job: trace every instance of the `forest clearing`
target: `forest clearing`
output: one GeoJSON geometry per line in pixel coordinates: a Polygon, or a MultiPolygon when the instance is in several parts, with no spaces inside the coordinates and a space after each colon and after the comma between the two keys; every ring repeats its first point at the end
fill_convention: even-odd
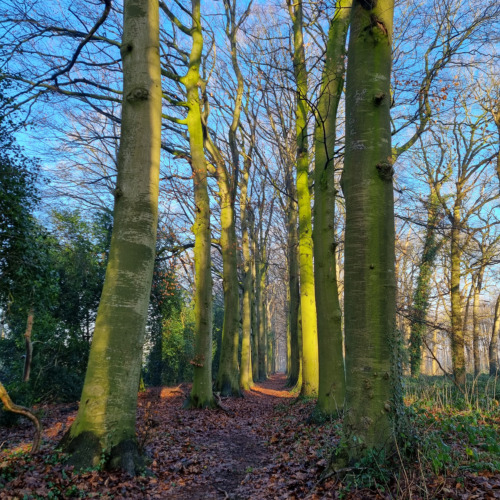
{"type": "Polygon", "coordinates": [[[447,391],[443,390],[434,401],[428,400],[419,407],[411,422],[423,432],[419,455],[411,463],[406,461],[396,475],[383,464],[369,463],[359,476],[339,478],[327,473],[330,456],[339,439],[341,424],[340,419],[311,422],[314,400],[299,399],[286,389],[286,378],[280,373],[246,392],[244,398],[227,398],[223,403],[225,409],[189,410],[181,408],[190,388],[185,385],[150,389],[139,395],[137,430],[139,443],[149,457],[145,472],[137,477],[97,469],[77,473],[64,465],[64,454],[52,451],[77,414],[75,404],[43,405],[38,409],[44,425],[43,443],[40,452],[33,456],[27,453],[31,445],[32,427],[27,423],[17,430],[0,429],[0,485],[2,498],[90,498],[117,499],[148,498],[184,500],[219,499],[319,499],[323,498],[368,499],[408,499],[412,498],[485,499],[500,498],[500,446],[498,439],[500,416],[497,400],[489,400],[490,411],[454,409],[442,400],[447,391]]]}

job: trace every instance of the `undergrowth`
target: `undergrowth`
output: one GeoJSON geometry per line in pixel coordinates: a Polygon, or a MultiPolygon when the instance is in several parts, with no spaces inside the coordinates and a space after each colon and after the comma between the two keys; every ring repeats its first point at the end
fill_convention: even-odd
{"type": "Polygon", "coordinates": [[[406,379],[404,385],[406,424],[399,432],[394,453],[388,455],[378,452],[369,453],[364,459],[337,474],[342,486],[342,490],[346,496],[355,491],[367,489],[383,496],[389,491],[398,498],[404,498],[410,489],[417,490],[425,498],[433,498],[427,486],[437,478],[444,482],[448,478],[456,478],[457,486],[465,473],[497,473],[500,469],[500,444],[498,440],[500,421],[500,379],[482,375],[476,378],[468,377],[464,387],[457,387],[453,381],[444,377],[420,377],[416,379],[406,379]]]}

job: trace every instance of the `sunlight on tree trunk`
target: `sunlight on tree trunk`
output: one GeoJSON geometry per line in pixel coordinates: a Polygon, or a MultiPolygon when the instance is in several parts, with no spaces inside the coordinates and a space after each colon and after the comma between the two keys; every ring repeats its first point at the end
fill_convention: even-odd
{"type": "Polygon", "coordinates": [[[318,357],[318,343],[313,258],[312,225],[310,193],[309,188],[309,161],[307,131],[308,108],[307,99],[307,74],[303,36],[303,19],[302,0],[293,3],[288,0],[288,5],[293,25],[294,50],[293,63],[297,89],[296,106],[297,164],[297,190],[299,221],[300,294],[302,323],[302,377],[301,396],[312,396],[317,394],[319,382],[318,357]]]}
{"type": "Polygon", "coordinates": [[[7,391],[0,381],[0,401],[2,401],[5,410],[21,415],[31,420],[35,428],[35,435],[33,439],[33,444],[31,450],[32,454],[37,452],[39,448],[40,444],[42,429],[41,425],[37,417],[33,414],[31,410],[25,407],[18,405],[14,404],[9,395],[7,391]]]}
{"type": "Polygon", "coordinates": [[[68,462],[80,468],[97,466],[105,453],[108,466],[113,469],[120,468],[132,474],[143,465],[137,447],[135,430],[137,398],[142,358],[142,349],[150,295],[156,244],[161,127],[161,85],[159,47],[159,9],[157,0],[124,0],[124,28],[121,52],[123,60],[123,92],[121,138],[118,159],[118,175],[115,193],[114,221],[109,258],[79,410],[76,419],[62,441],[63,448],[70,456],[68,462]]]}
{"type": "Polygon", "coordinates": [[[252,262],[250,252],[250,246],[248,225],[251,218],[249,211],[247,192],[251,158],[249,155],[245,160],[241,184],[240,205],[240,210],[242,241],[243,275],[242,325],[241,359],[240,374],[240,386],[242,390],[249,390],[253,384],[251,350],[251,319],[252,312],[251,308],[252,302],[252,262]]]}
{"type": "Polygon", "coordinates": [[[494,321],[492,331],[491,339],[490,339],[488,355],[489,355],[489,372],[490,376],[496,376],[498,371],[498,349],[500,326],[500,294],[496,300],[494,321]]]}
{"type": "Polygon", "coordinates": [[[318,410],[325,415],[334,415],[343,409],[345,396],[345,372],[344,367],[342,322],[337,283],[335,227],[335,209],[336,199],[334,151],[335,153],[337,111],[343,89],[345,68],[345,45],[352,1],[346,0],[338,3],[330,25],[325,64],[323,72],[321,93],[316,113],[315,146],[315,187],[314,210],[314,262],[319,354],[319,373],[318,410]]]}
{"type": "Polygon", "coordinates": [[[200,80],[200,64],[203,48],[203,39],[199,0],[193,0],[192,4],[193,22],[191,34],[193,42],[189,64],[189,69],[183,80],[186,88],[188,109],[187,120],[191,157],[191,166],[193,171],[194,199],[196,208],[193,229],[195,237],[194,255],[195,265],[195,289],[194,293],[195,313],[195,342],[194,357],[191,361],[193,368],[193,386],[186,406],[195,408],[212,407],[216,405],[212,391],[212,292],[211,257],[210,202],[208,193],[207,174],[207,165],[204,149],[204,141],[199,92],[200,80]]]}
{"type": "Polygon", "coordinates": [[[298,209],[296,201],[296,190],[294,184],[293,174],[291,165],[287,165],[286,176],[287,193],[289,193],[287,204],[287,246],[288,268],[288,293],[289,299],[288,322],[288,327],[290,339],[290,365],[287,384],[291,387],[295,387],[298,383],[302,360],[299,345],[299,317],[300,295],[299,285],[298,238],[298,209]]]}

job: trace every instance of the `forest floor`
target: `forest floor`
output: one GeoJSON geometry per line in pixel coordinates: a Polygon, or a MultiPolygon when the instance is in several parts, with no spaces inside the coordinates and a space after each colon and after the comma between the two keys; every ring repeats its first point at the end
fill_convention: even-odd
{"type": "Polygon", "coordinates": [[[325,473],[329,458],[339,438],[340,420],[312,423],[309,418],[314,407],[313,400],[299,400],[285,388],[286,382],[284,375],[274,375],[264,383],[258,384],[242,398],[222,400],[225,410],[186,410],[181,408],[190,388],[186,385],[172,388],[155,388],[139,395],[138,434],[139,443],[151,460],[144,475],[132,478],[123,474],[92,470],[77,473],[64,464],[64,456],[53,449],[76,416],[76,405],[45,405],[37,408],[44,426],[42,450],[32,456],[28,454],[32,435],[30,424],[22,421],[15,428],[0,428],[0,499],[65,498],[88,498],[121,499],[148,498],[186,500],[207,499],[245,499],[396,498],[414,498],[484,499],[500,498],[500,471],[483,466],[485,470],[438,471],[432,473],[419,459],[395,476],[385,474],[383,468],[346,476],[341,480],[325,473]]]}

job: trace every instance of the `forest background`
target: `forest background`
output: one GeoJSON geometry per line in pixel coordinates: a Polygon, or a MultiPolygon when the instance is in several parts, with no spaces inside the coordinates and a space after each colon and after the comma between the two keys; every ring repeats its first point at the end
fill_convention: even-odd
{"type": "MultiPolygon", "coordinates": [[[[74,401],[80,396],[110,245],[121,120],[121,6],[113,3],[102,25],[95,25],[106,3],[66,2],[4,2],[2,9],[2,238],[1,273],[2,327],[0,376],[14,399],[27,405],[48,400],[74,401]]],[[[498,90],[498,8],[495,3],[451,2],[398,3],[395,10],[390,108],[393,146],[396,225],[397,328],[403,345],[402,365],[407,374],[443,375],[463,385],[465,373],[496,375],[498,363],[498,289],[497,282],[500,113],[498,90]],[[457,342],[465,357],[462,369],[456,362],[457,342]]],[[[307,102],[310,146],[307,164],[319,155],[313,139],[322,90],[322,75],[330,23],[343,8],[328,2],[304,2],[304,49],[308,86],[298,91],[297,65],[292,56],[297,32],[288,8],[276,2],[202,2],[203,49],[201,53],[199,94],[208,164],[207,187],[211,226],[211,273],[213,281],[213,319],[212,372],[221,392],[238,393],[248,383],[228,368],[227,382],[220,377],[224,322],[240,335],[240,299],[244,331],[245,290],[251,289],[248,309],[254,362],[252,380],[259,380],[276,371],[288,371],[292,384],[303,390],[302,358],[291,326],[303,331],[311,316],[298,317],[298,269],[297,254],[299,205],[295,169],[297,161],[296,102],[307,102]],[[232,272],[237,281],[234,306],[224,308],[225,260],[235,259],[232,272]],[[224,218],[229,203],[237,241],[224,240],[224,218]]],[[[176,2],[160,4],[160,31],[163,96],[159,215],[155,265],[141,377],[146,385],[168,385],[190,380],[199,361],[195,349],[197,317],[193,306],[196,206],[191,132],[183,109],[188,89],[181,77],[189,67],[193,48],[192,13],[176,2]]],[[[344,294],[345,202],[341,185],[345,144],[343,99],[337,114],[337,136],[330,162],[333,166],[335,217],[332,233],[340,305],[344,294]]],[[[319,197],[321,181],[310,170],[306,182],[314,204],[319,197]]],[[[243,344],[232,351],[243,367],[243,344]]],[[[486,392],[487,405],[493,405],[497,394],[486,392]]]]}

